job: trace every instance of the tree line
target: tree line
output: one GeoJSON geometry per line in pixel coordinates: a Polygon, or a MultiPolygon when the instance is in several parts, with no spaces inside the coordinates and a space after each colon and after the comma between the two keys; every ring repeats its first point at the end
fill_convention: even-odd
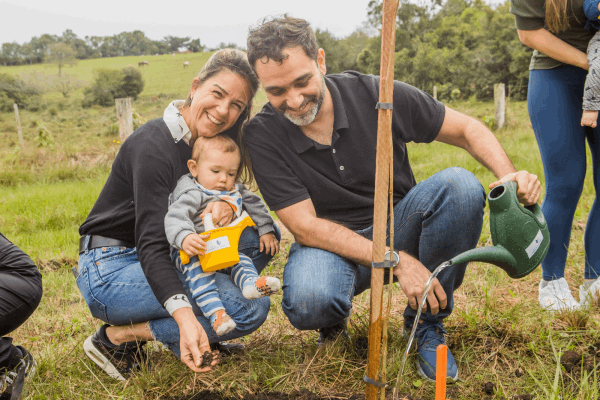
{"type": "MultiPolygon", "coordinates": [[[[497,83],[504,83],[509,96],[516,99],[525,99],[528,80],[528,65],[532,50],[520,43],[515,27],[514,18],[509,12],[510,1],[497,6],[490,6],[482,0],[423,0],[418,3],[408,0],[400,0],[397,16],[397,25],[395,47],[395,79],[403,81],[431,93],[436,85],[439,100],[462,98],[490,99],[493,95],[493,86],[497,83]]],[[[164,54],[175,51],[183,46],[194,52],[230,47],[238,47],[232,43],[222,43],[215,49],[206,49],[197,38],[167,36],[162,40],[154,41],[146,37],[142,31],[125,32],[112,36],[79,38],[69,29],[60,36],[44,35],[22,45],[15,43],[3,43],[0,55],[0,64],[11,65],[46,62],[55,62],[60,67],[64,60],[136,55],[164,54]]],[[[382,0],[371,0],[368,6],[366,25],[343,38],[336,37],[327,30],[316,29],[318,44],[325,50],[328,74],[350,70],[379,75],[381,44],[380,30],[381,26],[382,0]]]]}
{"type": "Polygon", "coordinates": [[[199,39],[194,39],[187,37],[165,36],[162,40],[151,40],[142,31],[124,32],[111,36],[87,36],[83,39],[79,38],[72,30],[68,29],[60,36],[56,35],[44,34],[39,37],[34,37],[28,42],[21,45],[15,42],[3,43],[0,52],[0,64],[7,66],[12,65],[35,64],[45,62],[55,53],[59,50],[61,54],[68,53],[73,57],[80,60],[85,59],[122,56],[132,56],[162,54],[168,54],[184,47],[193,52],[200,52],[205,50],[199,39]]]}
{"type": "MultiPolygon", "coordinates": [[[[437,86],[438,98],[445,100],[453,98],[467,98],[488,99],[493,97],[494,83],[504,83],[509,96],[516,99],[525,99],[528,80],[528,68],[532,50],[519,42],[513,15],[509,13],[510,1],[493,7],[480,0],[427,0],[417,3],[401,0],[397,15],[397,25],[395,45],[395,78],[432,93],[433,86],[437,86]]],[[[346,38],[337,39],[327,31],[316,30],[319,45],[325,50],[328,73],[334,73],[350,69],[379,76],[381,48],[381,35],[367,35],[367,30],[376,31],[381,29],[382,0],[372,0],[368,7],[368,29],[358,29],[346,38]]]]}

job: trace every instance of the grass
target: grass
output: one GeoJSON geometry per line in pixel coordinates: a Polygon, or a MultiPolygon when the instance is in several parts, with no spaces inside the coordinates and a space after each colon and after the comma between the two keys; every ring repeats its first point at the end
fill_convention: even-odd
{"type": "MultiPolygon", "coordinates": [[[[126,383],[113,381],[83,355],[82,341],[100,326],[92,316],[77,289],[70,268],[77,264],[77,231],[98,196],[120,144],[111,126],[117,121],[113,108],[81,109],[81,90],[64,100],[58,93],[46,92],[43,106],[38,112],[20,111],[26,151],[19,150],[13,114],[0,112],[0,230],[33,257],[44,275],[44,298],[34,315],[14,333],[15,342],[31,350],[39,362],[39,371],[31,383],[27,399],[180,399],[208,389],[235,398],[265,390],[290,394],[303,388],[323,396],[341,399],[364,392],[369,291],[356,297],[350,325],[351,344],[317,348],[317,333],[294,330],[282,312],[280,295],[273,297],[271,311],[265,324],[255,333],[239,340],[247,345],[247,353],[223,360],[211,373],[194,374],[160,346],[152,344],[151,363],[126,383]],[[53,145],[35,147],[37,123],[42,123],[52,133],[53,145]]],[[[541,399],[598,399],[598,382],[596,365],[573,374],[560,365],[560,355],[570,349],[589,355],[589,346],[600,341],[598,304],[585,312],[556,314],[541,312],[537,304],[538,271],[520,280],[511,280],[500,270],[477,262],[469,266],[464,283],[455,294],[455,312],[447,319],[448,343],[459,365],[461,381],[449,389],[448,399],[510,398],[527,392],[541,399]],[[484,394],[484,383],[493,382],[497,391],[492,395],[484,394]]],[[[184,97],[206,54],[186,56],[129,57],[83,61],[65,72],[89,81],[94,68],[106,67],[117,68],[147,59],[151,64],[143,69],[147,87],[133,107],[145,120],[160,117],[169,100],[184,97]],[[192,68],[182,69],[184,59],[192,62],[192,68]]],[[[517,167],[536,173],[544,183],[542,166],[524,102],[508,103],[507,125],[496,134],[517,167]]],[[[444,168],[457,165],[473,171],[485,188],[495,178],[463,151],[436,143],[428,145],[409,145],[410,161],[418,181],[444,168]]],[[[594,197],[590,162],[585,187],[576,212],[566,272],[567,279],[574,289],[582,283],[584,226],[594,197]]],[[[388,377],[394,385],[406,343],[400,336],[405,296],[395,287],[389,339],[388,377]]],[[[428,399],[434,398],[433,385],[422,383],[414,370],[412,355],[400,384],[401,393],[428,399]]],[[[464,101],[449,105],[479,119],[493,114],[493,104],[464,101]]],[[[285,235],[281,251],[267,268],[270,274],[281,277],[292,237],[285,235]]],[[[1,67],[0,71],[19,74],[55,73],[55,66],[1,67]]],[[[489,244],[488,216],[479,245],[489,244]]],[[[261,92],[254,103],[257,110],[266,100],[261,92]]]]}

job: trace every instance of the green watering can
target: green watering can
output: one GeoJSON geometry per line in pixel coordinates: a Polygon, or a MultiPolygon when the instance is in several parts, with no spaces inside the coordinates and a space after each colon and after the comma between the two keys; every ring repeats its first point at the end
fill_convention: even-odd
{"type": "Polygon", "coordinates": [[[477,248],[460,254],[450,260],[450,265],[454,264],[475,261],[490,263],[502,268],[511,278],[521,278],[532,272],[542,261],[546,255],[549,247],[550,237],[547,224],[539,206],[535,204],[531,206],[524,207],[517,201],[517,182],[509,181],[492,189],[488,196],[490,211],[490,224],[493,246],[477,248]]]}

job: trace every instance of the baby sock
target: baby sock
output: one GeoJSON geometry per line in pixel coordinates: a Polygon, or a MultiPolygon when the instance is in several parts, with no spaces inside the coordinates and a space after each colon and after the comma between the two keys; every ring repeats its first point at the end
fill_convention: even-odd
{"type": "Polygon", "coordinates": [[[281,287],[280,281],[278,278],[269,276],[259,277],[250,258],[240,253],[240,262],[232,269],[232,277],[235,283],[242,291],[243,296],[248,299],[254,299],[266,296],[269,296],[279,291],[281,287]]]}
{"type": "Polygon", "coordinates": [[[215,312],[209,316],[209,321],[215,332],[218,336],[224,335],[232,331],[236,326],[236,324],[226,312],[224,309],[220,309],[215,312]]]}

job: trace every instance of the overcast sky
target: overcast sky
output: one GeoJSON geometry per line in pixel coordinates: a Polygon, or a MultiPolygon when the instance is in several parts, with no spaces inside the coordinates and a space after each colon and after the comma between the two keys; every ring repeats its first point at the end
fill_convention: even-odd
{"type": "Polygon", "coordinates": [[[265,16],[289,13],[293,16],[306,19],[316,28],[326,29],[338,37],[346,36],[366,21],[369,0],[232,0],[183,0],[161,1],[115,0],[85,1],[63,0],[0,0],[0,43],[15,41],[20,44],[30,41],[33,36],[48,34],[60,35],[69,28],[82,40],[86,36],[110,36],[126,31],[142,30],[150,39],[158,40],[167,35],[183,37],[200,38],[202,44],[212,48],[222,42],[232,42],[245,47],[248,27],[255,24],[265,16]]]}

